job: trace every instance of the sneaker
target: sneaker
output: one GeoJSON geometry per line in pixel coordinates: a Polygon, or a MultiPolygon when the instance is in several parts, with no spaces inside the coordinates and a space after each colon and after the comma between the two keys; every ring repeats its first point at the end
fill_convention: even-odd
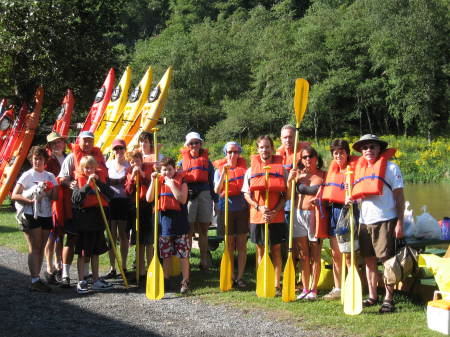
{"type": "Polygon", "coordinates": [[[62,271],[61,269],[59,270],[55,270],[54,274],[55,280],[59,283],[57,284],[61,283],[62,279],[62,271]]]}
{"type": "Polygon", "coordinates": [[[240,280],[235,281],[235,286],[240,289],[243,289],[247,287],[247,285],[242,279],[238,279],[240,280]]]}
{"type": "Polygon", "coordinates": [[[317,298],[317,292],[316,290],[312,290],[306,295],[305,299],[310,300],[316,300],[317,298]]]}
{"type": "Polygon", "coordinates": [[[32,283],[30,287],[30,291],[43,292],[51,292],[51,288],[41,280],[37,280],[39,281],[32,283]]]}
{"type": "Polygon", "coordinates": [[[93,284],[92,289],[92,290],[99,291],[103,291],[108,290],[113,288],[113,284],[105,281],[101,279],[99,279],[93,284]]]}
{"type": "Polygon", "coordinates": [[[275,292],[275,297],[279,297],[282,296],[282,290],[281,285],[280,287],[276,287],[275,292]]]}
{"type": "Polygon", "coordinates": [[[189,281],[187,280],[183,281],[182,280],[181,285],[180,294],[186,294],[189,290],[189,281]]]}
{"type": "Polygon", "coordinates": [[[71,284],[70,283],[70,278],[68,277],[63,277],[60,283],[60,286],[63,288],[70,288],[71,284]]]}
{"type": "Polygon", "coordinates": [[[113,279],[117,277],[117,273],[115,269],[111,269],[108,274],[105,275],[101,278],[106,279],[113,279]]]}
{"type": "Polygon", "coordinates": [[[336,300],[341,298],[341,290],[336,288],[333,288],[329,293],[324,296],[323,297],[324,300],[336,300]]]}
{"type": "Polygon", "coordinates": [[[44,277],[47,283],[50,284],[56,285],[57,283],[56,279],[55,278],[54,273],[49,273],[46,271],[44,271],[44,277]]]}
{"type": "Polygon", "coordinates": [[[310,291],[305,289],[303,289],[303,290],[297,297],[298,301],[299,300],[305,299],[307,295],[308,295],[310,291]]]}
{"type": "Polygon", "coordinates": [[[79,281],[77,285],[77,289],[76,289],[78,294],[85,294],[89,292],[88,287],[88,285],[86,281],[84,280],[80,281],[79,281]]]}
{"type": "Polygon", "coordinates": [[[89,275],[84,277],[84,279],[88,284],[92,285],[93,283],[93,276],[91,272],[89,275]]]}

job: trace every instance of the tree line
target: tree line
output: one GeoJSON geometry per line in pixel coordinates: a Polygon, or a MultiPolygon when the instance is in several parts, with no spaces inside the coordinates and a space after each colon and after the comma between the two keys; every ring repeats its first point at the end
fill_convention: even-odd
{"type": "Polygon", "coordinates": [[[44,122],[52,122],[65,89],[73,88],[77,101],[75,119],[82,122],[109,67],[114,66],[118,77],[128,63],[132,65],[134,85],[138,82],[148,66],[154,66],[154,85],[168,66],[173,66],[174,74],[169,99],[164,112],[169,124],[162,131],[162,137],[179,140],[190,130],[197,130],[212,142],[230,139],[250,139],[264,133],[278,133],[280,126],[293,120],[293,95],[295,78],[302,77],[311,83],[308,109],[300,130],[303,135],[311,137],[357,135],[365,133],[430,136],[447,134],[450,122],[448,110],[449,84],[449,0],[296,0],[232,0],[117,0],[77,0],[27,1],[1,0],[0,39],[2,47],[0,58],[0,95],[28,99],[39,82],[46,87],[44,122]]]}

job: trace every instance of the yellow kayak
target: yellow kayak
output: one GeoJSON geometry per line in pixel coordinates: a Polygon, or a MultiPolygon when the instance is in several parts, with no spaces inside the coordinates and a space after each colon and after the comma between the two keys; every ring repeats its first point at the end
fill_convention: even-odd
{"type": "Polygon", "coordinates": [[[167,99],[169,89],[172,77],[172,69],[173,68],[169,67],[155,88],[153,88],[149,95],[147,100],[142,108],[140,126],[129,143],[127,148],[131,149],[138,145],[138,138],[140,133],[144,131],[151,132],[151,129],[156,126],[161,114],[167,99]]]}
{"type": "Polygon", "coordinates": [[[129,133],[132,127],[140,115],[141,109],[144,104],[150,90],[152,79],[152,69],[150,66],[139,83],[130,95],[122,114],[112,129],[112,134],[102,146],[102,152],[105,154],[109,153],[112,141],[117,138],[124,139],[129,133]]]}
{"type": "Polygon", "coordinates": [[[119,119],[125,107],[127,100],[128,92],[131,82],[131,69],[128,65],[126,69],[122,76],[120,81],[116,88],[114,89],[107,107],[99,126],[95,132],[95,146],[101,148],[108,141],[110,137],[114,138],[112,131],[114,127],[119,119]]]}

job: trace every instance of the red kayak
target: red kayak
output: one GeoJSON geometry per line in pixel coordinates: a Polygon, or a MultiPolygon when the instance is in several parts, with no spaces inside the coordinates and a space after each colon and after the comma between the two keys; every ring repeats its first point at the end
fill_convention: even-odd
{"type": "Polygon", "coordinates": [[[5,100],[3,100],[0,107],[0,154],[4,144],[8,138],[10,133],[11,133],[13,124],[14,122],[15,111],[15,107],[16,106],[12,105],[8,108],[6,108],[6,104],[5,100]]]}
{"type": "Polygon", "coordinates": [[[61,104],[61,108],[56,121],[53,127],[52,131],[56,132],[63,137],[67,138],[69,133],[70,127],[71,117],[75,101],[72,91],[68,89],[64,98],[61,104]]]}
{"type": "Polygon", "coordinates": [[[106,108],[110,100],[114,84],[115,78],[115,73],[113,68],[111,68],[102,86],[99,90],[92,105],[88,115],[80,132],[86,131],[95,132],[101,121],[106,108]]]}

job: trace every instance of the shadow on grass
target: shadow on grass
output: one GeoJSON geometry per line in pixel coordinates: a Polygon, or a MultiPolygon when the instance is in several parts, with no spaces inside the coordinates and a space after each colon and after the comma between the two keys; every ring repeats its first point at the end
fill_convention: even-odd
{"type": "Polygon", "coordinates": [[[11,205],[13,204],[8,204],[4,203],[3,205],[0,205],[0,213],[8,213],[15,212],[15,208],[11,205]]]}
{"type": "Polygon", "coordinates": [[[19,232],[19,231],[18,227],[4,226],[0,225],[0,233],[12,233],[19,232]]]}

